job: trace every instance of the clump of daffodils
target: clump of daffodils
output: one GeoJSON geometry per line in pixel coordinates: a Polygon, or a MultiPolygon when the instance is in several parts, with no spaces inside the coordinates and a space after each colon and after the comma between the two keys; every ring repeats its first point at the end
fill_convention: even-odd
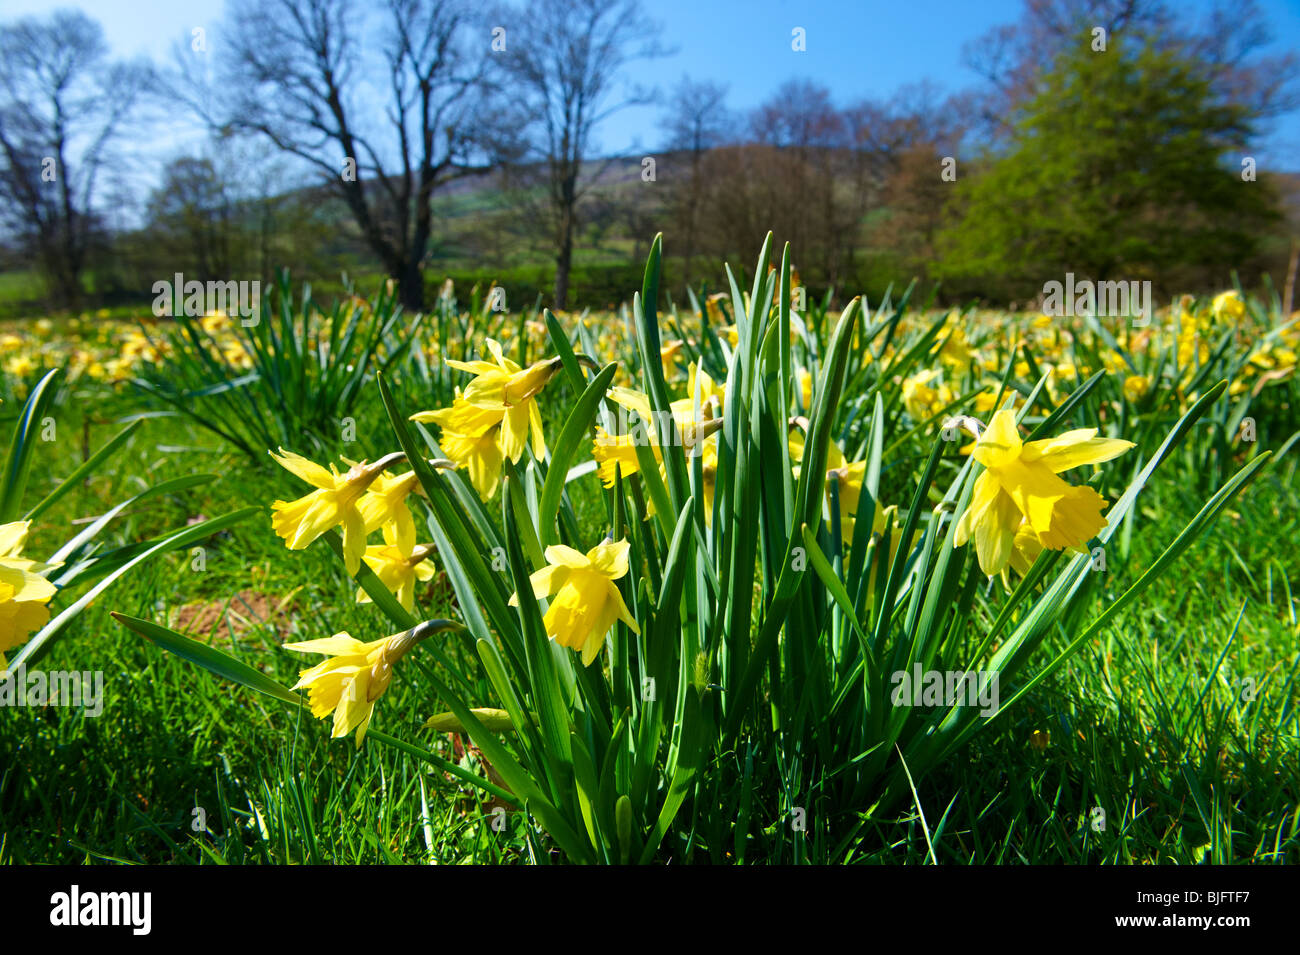
{"type": "Polygon", "coordinates": [[[559,357],[538,362],[525,369],[504,356],[499,343],[489,338],[486,343],[493,360],[467,362],[445,359],[446,365],[476,376],[462,391],[458,389],[451,407],[411,415],[411,421],[438,424],[442,430],[440,445],[448,458],[469,471],[472,484],[485,501],[496,494],[501,466],[505,458],[517,463],[530,442],[535,456],[543,457],[546,451],[541,414],[535,398],[562,367],[559,357]]]}
{"type": "Polygon", "coordinates": [[[23,558],[21,554],[31,522],[19,521],[0,525],[0,673],[7,672],[7,664],[4,654],[22,644],[49,620],[48,602],[57,592],[57,588],[42,575],[59,565],[45,564],[23,558]]]}
{"type": "Polygon", "coordinates": [[[1131,441],[1097,437],[1097,429],[1074,429],[1054,438],[1025,442],[1020,439],[1014,414],[1005,408],[997,412],[974,446],[973,457],[985,468],[976,481],[971,502],[957,523],[955,545],[961,546],[974,537],[980,569],[989,576],[1002,573],[1010,564],[1023,571],[1041,549],[1084,551],[1084,545],[1108,524],[1100,514],[1107,503],[1091,486],[1072,486],[1058,475],[1076,467],[1109,461],[1135,446],[1131,441]]]}

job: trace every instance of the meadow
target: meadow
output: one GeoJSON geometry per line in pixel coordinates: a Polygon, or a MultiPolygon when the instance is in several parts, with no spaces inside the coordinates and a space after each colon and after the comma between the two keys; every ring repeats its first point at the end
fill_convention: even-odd
{"type": "Polygon", "coordinates": [[[11,442],[0,488],[0,525],[31,521],[19,549],[3,540],[3,651],[11,668],[103,673],[102,713],[49,702],[0,710],[0,862],[31,863],[1281,863],[1300,861],[1300,634],[1297,566],[1300,318],[1270,293],[1186,296],[1146,317],[936,307],[896,288],[876,302],[809,295],[785,251],[765,247],[754,268],[729,270],[679,303],[660,292],[657,240],[640,287],[615,311],[497,310],[491,288],[443,285],[427,314],[407,315],[384,284],[318,300],[285,276],[250,327],[221,314],[160,319],[135,309],[8,320],[0,330],[0,441],[11,442]],[[992,707],[899,691],[897,673],[981,674],[997,679],[992,707]]]}

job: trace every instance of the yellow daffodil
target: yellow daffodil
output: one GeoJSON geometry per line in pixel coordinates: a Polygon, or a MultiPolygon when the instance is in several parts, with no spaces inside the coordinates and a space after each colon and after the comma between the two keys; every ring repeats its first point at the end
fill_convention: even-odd
{"type": "MultiPolygon", "coordinates": [[[[599,465],[598,472],[603,485],[607,488],[613,488],[619,475],[626,477],[640,470],[633,435],[611,435],[603,427],[597,426],[597,436],[593,443],[592,456],[599,465]]],[[[656,445],[654,448],[657,458],[661,453],[656,445]]]]}
{"type": "Polygon", "coordinates": [[[1000,573],[1012,560],[1015,539],[1022,523],[1027,523],[1041,547],[1078,550],[1108,523],[1100,515],[1107,502],[1090,486],[1072,486],[1057,475],[1072,468],[1107,461],[1135,446],[1129,441],[1097,437],[1097,429],[1076,429],[1050,439],[1021,442],[1013,412],[1005,409],[998,411],[978,441],[972,455],[985,469],[977,479],[970,504],[959,520],[955,536],[955,546],[963,546],[973,535],[981,570],[991,576],[1000,573]]]}
{"type": "Polygon", "coordinates": [[[367,643],[356,640],[344,631],[328,638],[283,645],[296,652],[325,654],[329,658],[316,666],[300,671],[300,679],[293,689],[308,688],[308,700],[313,716],[323,718],[332,712],[334,716],[332,738],[344,737],[355,728],[358,749],[363,742],[376,702],[391,683],[393,665],[422,639],[441,631],[464,629],[462,624],[446,620],[425,621],[408,631],[367,643]]]}
{"type": "Polygon", "coordinates": [[[703,369],[691,362],[688,373],[687,396],[680,402],[673,402],[671,406],[675,411],[683,401],[693,415],[695,395],[698,390],[701,409],[705,417],[721,415],[725,406],[725,384],[720,384],[703,369]]]}
{"type": "Polygon", "coordinates": [[[339,525],[343,527],[343,550],[348,572],[354,575],[358,572],[366,546],[365,519],[358,508],[359,500],[383,470],[383,466],[357,464],[341,475],[331,465],[330,470],[281,448],[279,456],[272,452],[271,456],[282,466],[317,489],[304,497],[291,502],[274,501],[272,525],[277,535],[284,539],[288,548],[294,550],[303,549],[327,531],[339,525]]]}
{"type": "Polygon", "coordinates": [[[672,340],[661,347],[660,354],[664,379],[668,380],[672,378],[675,370],[676,360],[684,345],[682,340],[672,340]]]}
{"type": "MultiPolygon", "coordinates": [[[[689,371],[688,396],[671,402],[669,409],[677,434],[668,439],[679,441],[689,454],[705,434],[714,432],[709,426],[711,421],[721,415],[725,398],[725,386],[721,386],[706,372],[692,364],[689,371]],[[700,418],[696,418],[695,403],[697,393],[700,404],[700,418]]],[[[658,447],[663,441],[649,397],[645,394],[628,388],[616,387],[608,391],[610,398],[623,407],[636,413],[641,425],[631,430],[632,436],[638,440],[643,433],[647,443],[658,447]]]]}
{"type": "Polygon", "coordinates": [[[468,470],[471,482],[483,500],[489,500],[496,494],[503,458],[498,438],[503,415],[480,409],[466,402],[458,389],[451,408],[415,414],[410,419],[418,422],[438,424],[442,430],[439,443],[444,453],[460,468],[468,470]]]}
{"type": "MultiPolygon", "coordinates": [[[[544,553],[549,565],[530,577],[534,597],[554,597],[543,619],[547,634],[559,644],[582,652],[583,665],[590,665],[598,655],[606,634],[617,620],[621,620],[636,634],[640,631],[614,582],[627,574],[629,569],[629,541],[624,540],[599,544],[585,554],[564,545],[551,545],[544,553]]],[[[510,600],[510,605],[517,605],[519,597],[516,593],[510,600]]]]}
{"type": "Polygon", "coordinates": [[[408,553],[416,546],[416,532],[413,518],[406,502],[407,496],[419,487],[417,475],[412,471],[395,478],[385,473],[377,476],[358,503],[358,510],[362,516],[367,534],[383,528],[386,541],[391,534],[392,542],[408,553]]]}
{"type": "Polygon", "coordinates": [[[931,348],[931,354],[936,354],[943,364],[959,369],[965,369],[976,354],[969,344],[964,329],[957,327],[946,338],[940,337],[931,348]]]}
{"type": "Polygon", "coordinates": [[[232,324],[230,316],[224,312],[215,311],[205,314],[199,322],[203,330],[210,335],[214,335],[229,330],[232,324]]]}
{"type": "MultiPolygon", "coordinates": [[[[670,403],[672,424],[666,429],[684,450],[689,462],[699,455],[703,482],[702,495],[706,523],[711,524],[718,458],[718,432],[722,427],[721,413],[725,398],[725,386],[719,384],[706,372],[692,364],[689,368],[688,396],[670,403]],[[696,418],[695,403],[698,396],[701,418],[696,418]]],[[[636,447],[638,443],[648,444],[657,462],[661,476],[667,476],[660,441],[660,432],[647,395],[625,388],[612,388],[609,397],[638,416],[636,422],[627,434],[612,435],[599,426],[592,450],[593,458],[599,465],[599,475],[605,487],[613,487],[618,475],[626,477],[640,470],[636,447]]],[[[647,508],[647,518],[655,513],[652,502],[647,508]]]]}
{"type": "Polygon", "coordinates": [[[464,401],[475,409],[501,414],[501,428],[498,438],[503,456],[517,464],[530,437],[534,453],[540,458],[546,452],[540,411],[534,398],[563,366],[558,358],[538,362],[525,369],[503,355],[501,345],[489,338],[486,343],[494,361],[462,362],[450,359],[444,361],[449,366],[477,376],[464,389],[464,401]]]}
{"type": "Polygon", "coordinates": [[[1102,361],[1104,369],[1111,374],[1118,374],[1131,373],[1127,362],[1122,354],[1113,350],[1102,353],[1102,361]]]}
{"type": "Polygon", "coordinates": [[[710,295],[706,300],[706,311],[709,320],[714,323],[722,321],[725,317],[722,308],[721,303],[729,300],[727,293],[720,292],[710,295]]]}
{"type": "Polygon", "coordinates": [[[530,440],[535,455],[542,457],[546,453],[541,414],[535,398],[562,366],[559,358],[538,362],[525,369],[504,356],[500,344],[489,338],[486,343],[493,361],[462,362],[446,358],[446,365],[476,375],[462,393],[458,388],[452,407],[411,415],[412,421],[438,424],[443,431],[440,443],[445,454],[460,467],[470,470],[471,481],[482,498],[490,499],[495,493],[502,462],[506,457],[517,464],[530,440]]]}
{"type": "Polygon", "coordinates": [[[1234,321],[1240,320],[1246,313],[1246,307],[1238,292],[1234,289],[1221,293],[1214,298],[1211,305],[1211,310],[1217,321],[1226,319],[1234,321]]]}
{"type": "Polygon", "coordinates": [[[939,370],[929,370],[907,377],[903,383],[903,401],[909,415],[915,423],[920,423],[932,417],[955,400],[956,396],[946,383],[933,384],[940,375],[939,370]]]}
{"type": "Polygon", "coordinates": [[[0,674],[7,671],[6,652],[22,644],[49,619],[48,601],[57,593],[57,588],[41,575],[59,565],[45,564],[23,558],[21,554],[31,522],[19,521],[0,525],[0,674]]]}
{"type": "Polygon", "coordinates": [[[974,404],[974,410],[975,414],[980,415],[986,414],[995,408],[997,401],[999,386],[995,384],[991,384],[985,386],[982,390],[975,395],[974,404]]]}
{"type": "MultiPolygon", "coordinates": [[[[391,532],[386,529],[384,544],[373,544],[368,546],[363,559],[388,590],[393,593],[408,612],[414,611],[414,593],[416,580],[427,581],[433,578],[435,571],[427,561],[434,548],[429,545],[421,545],[409,549],[389,539],[391,532]]],[[[362,589],[357,589],[356,600],[361,603],[371,602],[371,597],[362,589]]]]}
{"type": "MultiPolygon", "coordinates": [[[[865,461],[849,463],[839,446],[833,440],[828,446],[826,465],[826,481],[824,491],[825,512],[829,514],[832,486],[838,491],[841,535],[846,546],[852,542],[856,515],[867,465],[865,461]]],[[[802,432],[796,429],[790,432],[788,443],[795,478],[799,479],[805,450],[805,439],[802,432]]]]}
{"type": "Polygon", "coordinates": [[[1129,375],[1124,379],[1123,390],[1125,398],[1131,403],[1136,404],[1149,392],[1151,385],[1150,380],[1147,376],[1137,375],[1129,375]]]}

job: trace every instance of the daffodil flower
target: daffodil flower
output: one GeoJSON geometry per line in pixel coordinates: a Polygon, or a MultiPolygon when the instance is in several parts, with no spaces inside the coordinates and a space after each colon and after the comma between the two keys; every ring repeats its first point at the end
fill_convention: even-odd
{"type": "Polygon", "coordinates": [[[1246,313],[1246,307],[1237,291],[1233,289],[1221,293],[1214,298],[1211,305],[1211,310],[1217,320],[1227,319],[1234,321],[1240,320],[1246,313]]]}
{"type": "MultiPolygon", "coordinates": [[[[866,461],[849,463],[839,446],[833,441],[829,443],[825,464],[826,476],[824,491],[825,510],[829,514],[832,485],[838,489],[841,535],[844,542],[852,542],[855,525],[855,520],[866,470],[866,461]]],[[[790,432],[788,443],[794,477],[799,479],[805,450],[805,439],[801,430],[795,429],[790,432]]]]}
{"type": "Polygon", "coordinates": [[[58,591],[42,574],[60,565],[42,563],[23,558],[21,554],[31,522],[19,521],[0,525],[0,673],[7,672],[7,664],[4,654],[25,642],[31,634],[44,625],[49,618],[48,602],[58,591]]]}
{"type": "Polygon", "coordinates": [[[501,414],[480,409],[468,403],[458,389],[452,407],[411,415],[411,421],[438,424],[442,430],[439,443],[443,451],[457,466],[468,470],[471,482],[483,500],[489,500],[496,494],[503,458],[498,439],[502,418],[501,414]]]}
{"type": "Polygon", "coordinates": [[[300,672],[300,679],[293,689],[308,688],[308,702],[313,716],[321,719],[333,712],[332,738],[344,737],[355,728],[357,748],[361,746],[373,714],[375,703],[391,683],[393,665],[421,640],[437,632],[462,629],[464,625],[448,620],[425,621],[408,631],[367,643],[356,640],[344,631],[327,638],[283,645],[294,652],[326,654],[330,659],[300,672]]]}
{"type": "Polygon", "coordinates": [[[358,508],[359,500],[390,462],[401,457],[400,453],[389,456],[373,465],[357,464],[341,475],[332,465],[329,470],[309,460],[280,448],[280,455],[270,454],[281,466],[318,489],[292,502],[274,501],[272,527],[291,550],[303,549],[333,527],[342,525],[344,557],[348,572],[353,575],[357,574],[366,546],[366,521],[358,508]]]}
{"type": "Polygon", "coordinates": [[[688,397],[671,402],[669,408],[673,423],[663,429],[657,428],[649,396],[628,388],[611,388],[609,398],[638,415],[640,423],[629,434],[612,435],[599,426],[593,445],[593,457],[599,466],[599,475],[605,487],[613,487],[619,474],[626,477],[640,470],[636,449],[637,442],[648,444],[660,466],[661,475],[665,473],[659,430],[673,432],[688,456],[700,455],[705,481],[704,493],[706,519],[710,518],[717,462],[717,433],[722,427],[721,415],[725,398],[725,386],[720,386],[712,377],[692,363],[689,368],[688,397]],[[702,420],[696,418],[695,403],[698,395],[702,420]]]}
{"type": "MultiPolygon", "coordinates": [[[[614,487],[619,475],[626,477],[639,471],[640,467],[632,435],[611,435],[603,427],[597,426],[597,436],[593,443],[592,455],[598,466],[598,472],[603,485],[607,488],[614,487]]],[[[653,447],[657,458],[661,455],[657,446],[653,447]]]]}
{"type": "Polygon", "coordinates": [[[930,351],[932,355],[937,355],[941,362],[956,369],[965,369],[973,359],[978,357],[976,351],[970,346],[963,328],[956,326],[947,337],[936,340],[930,351]]]}
{"type": "Polygon", "coordinates": [[[676,360],[684,345],[682,340],[673,340],[661,346],[660,353],[664,379],[668,380],[673,376],[676,360]]]}
{"type": "Polygon", "coordinates": [[[391,534],[392,542],[408,553],[416,546],[416,532],[413,518],[406,502],[407,496],[419,487],[417,475],[412,471],[396,477],[380,473],[357,504],[364,522],[366,534],[383,528],[386,541],[391,534]]]}
{"type": "MultiPolygon", "coordinates": [[[[584,554],[565,545],[551,545],[544,553],[549,565],[530,577],[534,597],[554,597],[543,619],[547,634],[559,644],[581,652],[584,666],[591,664],[599,653],[607,633],[617,620],[621,620],[636,634],[640,631],[614,582],[627,574],[629,569],[629,541],[624,540],[599,544],[584,554]]],[[[509,600],[512,606],[518,605],[518,593],[509,600]]]]}
{"type": "Polygon", "coordinates": [[[1140,375],[1128,375],[1125,379],[1123,385],[1123,392],[1126,399],[1133,404],[1137,404],[1150,391],[1151,383],[1148,377],[1140,375]]]}
{"type": "Polygon", "coordinates": [[[477,410],[501,414],[501,428],[498,439],[503,456],[517,463],[530,439],[535,454],[540,457],[546,453],[540,410],[534,399],[562,366],[559,358],[538,362],[525,369],[504,356],[500,344],[490,338],[485,342],[494,361],[463,362],[445,359],[447,366],[476,375],[464,390],[464,401],[477,410]]]}
{"type": "Polygon", "coordinates": [[[985,468],[976,481],[970,504],[957,523],[954,544],[962,547],[973,535],[981,569],[989,576],[1001,573],[1012,560],[1017,534],[1025,523],[1041,548],[1082,551],[1083,545],[1108,524],[1100,514],[1107,502],[1090,486],[1072,486],[1057,475],[1072,468],[1108,461],[1135,446],[1131,441],[1096,437],[1096,429],[1074,429],[1055,438],[1026,442],[1021,441],[1013,412],[1006,409],[998,411],[976,444],[972,455],[985,468]]]}
{"type": "MultiPolygon", "coordinates": [[[[408,612],[413,611],[415,582],[431,580],[435,571],[425,560],[434,550],[428,544],[406,549],[400,542],[389,539],[392,533],[386,529],[386,543],[368,545],[363,559],[389,591],[393,593],[408,612]]],[[[359,603],[370,602],[371,598],[363,589],[358,589],[356,598],[359,603]]]]}
{"type": "Polygon", "coordinates": [[[462,362],[446,358],[446,365],[476,375],[463,392],[458,388],[452,407],[413,414],[412,421],[438,424],[442,430],[440,444],[445,454],[460,467],[469,469],[472,484],[485,501],[495,494],[503,460],[507,458],[517,463],[530,440],[535,455],[541,457],[546,453],[541,414],[535,398],[562,366],[559,358],[538,362],[525,369],[505,357],[499,343],[488,338],[487,347],[494,361],[462,362]]]}
{"type": "Polygon", "coordinates": [[[938,370],[928,370],[911,376],[904,380],[902,390],[904,404],[909,415],[915,423],[920,423],[932,417],[955,400],[956,396],[946,383],[931,384],[942,373],[938,370]]]}

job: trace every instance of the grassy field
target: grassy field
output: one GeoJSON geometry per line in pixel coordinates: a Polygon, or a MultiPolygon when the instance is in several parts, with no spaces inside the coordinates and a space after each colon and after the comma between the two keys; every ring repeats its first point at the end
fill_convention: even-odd
{"type": "MultiPolygon", "coordinates": [[[[1175,565],[976,735],[927,770],[901,803],[847,802],[853,822],[790,836],[789,809],[806,803],[789,781],[829,792],[837,767],[789,769],[807,754],[789,733],[767,749],[762,702],[746,733],[708,744],[674,827],[650,857],[657,861],[926,863],[1272,863],[1300,861],[1299,488],[1290,437],[1300,426],[1294,373],[1297,324],[1267,303],[1230,298],[1157,315],[1148,340],[1112,325],[1103,336],[1036,316],[878,304],[860,333],[841,403],[823,412],[850,462],[872,458],[867,394],[884,397],[878,499],[907,505],[948,414],[963,411],[987,422],[1000,381],[1036,423],[1065,405],[1075,427],[1095,427],[1139,445],[1110,486],[1119,491],[1187,408],[1222,378],[1213,408],[1150,481],[1091,581],[1091,612],[1053,616],[1032,656],[1050,661],[1160,560],[1217,489],[1264,450],[1276,453],[1200,532],[1175,565]],[[755,777],[738,832],[730,788],[755,777]],[[1261,434],[1255,443],[1238,440],[1244,410],[1261,434]],[[1133,365],[1124,369],[1101,343],[1112,336],[1133,365]],[[1098,371],[1108,371],[1075,406],[1068,399],[1098,371]]],[[[114,543],[157,539],[170,529],[253,505],[265,510],[204,542],[201,560],[189,548],[159,555],[94,600],[41,660],[44,669],[104,672],[103,714],[94,718],[66,706],[14,707],[0,712],[0,862],[438,863],[551,861],[565,856],[542,818],[511,810],[446,771],[489,772],[480,739],[424,727],[446,705],[444,660],[415,653],[380,700],[371,726],[408,747],[330,739],[328,723],[196,667],[122,626],[109,611],[163,624],[291,686],[311,659],[280,647],[346,630],[363,641],[396,632],[323,541],[291,553],[272,529],[270,503],[305,494],[302,482],[272,462],[236,396],[195,397],[202,366],[182,362],[156,325],[144,337],[133,323],[108,315],[1,327],[4,437],[45,367],[69,368],[51,409],[58,436],[38,444],[27,496],[36,502],[134,416],[147,415],[116,455],[33,524],[24,555],[49,555],[82,525],[152,484],[203,473],[213,480],[129,506],[109,526],[114,543]],[[200,425],[194,416],[237,430],[255,454],[200,425]],[[169,404],[156,389],[170,377],[189,390],[169,404]]],[[[312,408],[313,381],[305,405],[266,412],[288,448],[319,462],[383,455],[395,445],[374,371],[386,361],[385,379],[406,412],[441,406],[469,379],[440,362],[481,352],[488,333],[524,364],[556,354],[539,315],[470,313],[445,301],[405,352],[392,328],[364,356],[366,375],[333,406],[312,408]],[[343,417],[355,419],[351,441],[333,432],[343,417]]],[[[661,318],[664,338],[688,341],[668,380],[680,397],[691,355],[724,381],[732,349],[744,350],[732,297],[661,318]]],[[[582,552],[611,527],[644,519],[590,474],[570,481],[559,528],[582,552]]],[[[813,304],[802,314],[793,361],[810,372],[807,397],[794,374],[782,381],[791,410],[820,421],[813,397],[827,387],[835,316],[813,304]]],[[[555,320],[579,350],[621,365],[615,384],[638,385],[646,371],[626,333],[633,316],[613,313],[555,320]]],[[[417,585],[418,617],[469,619],[449,572],[458,562],[440,547],[432,578],[417,585]]],[[[538,397],[551,453],[581,391],[562,372],[538,397]]],[[[982,633],[1008,604],[1001,582],[973,572],[961,604],[982,633]]],[[[445,657],[469,676],[481,706],[501,706],[467,634],[443,642],[445,657]]],[[[799,661],[788,655],[799,634],[788,625],[760,700],[774,703],[799,661]]],[[[764,564],[755,563],[750,649],[760,647],[763,612],[775,602],[764,564]]],[[[845,629],[830,586],[825,600],[823,642],[845,629]]],[[[626,632],[589,669],[618,674],[626,632]]],[[[228,380],[253,369],[248,349],[226,351],[228,380]]],[[[918,495],[917,515],[938,514],[944,495],[940,487],[918,495]]],[[[966,458],[954,444],[933,466],[957,476],[966,458]]],[[[240,330],[214,322],[215,339],[236,342],[240,330]]],[[[644,521],[645,548],[669,550],[644,521]]],[[[711,544],[730,516],[715,514],[707,529],[711,544]]],[[[853,586],[849,550],[834,569],[853,586]]],[[[592,458],[587,428],[573,465],[592,458]]],[[[486,511],[500,522],[503,490],[486,511]]],[[[718,679],[733,688],[725,658],[718,679]]],[[[637,807],[637,832],[651,828],[637,807]]],[[[670,791],[668,775],[650,793],[670,791]]]]}

